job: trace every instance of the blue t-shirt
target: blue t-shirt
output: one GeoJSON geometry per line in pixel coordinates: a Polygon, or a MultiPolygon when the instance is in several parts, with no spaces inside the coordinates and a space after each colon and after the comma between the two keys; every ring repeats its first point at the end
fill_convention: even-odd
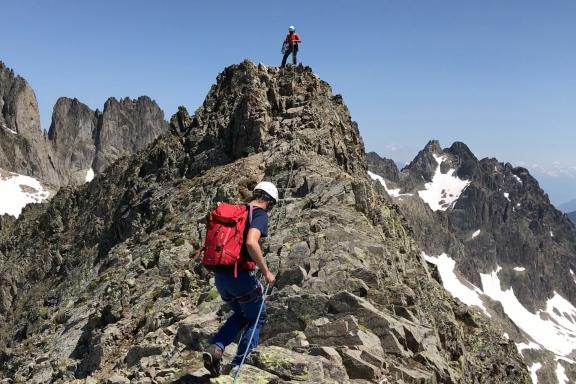
{"type": "MultiPolygon", "coordinates": [[[[251,222],[250,220],[250,216],[248,217],[244,237],[245,240],[249,230],[253,228],[257,229],[261,232],[261,237],[268,237],[268,216],[267,212],[263,209],[258,207],[253,207],[252,214],[251,222]]],[[[241,253],[244,258],[251,260],[245,244],[245,242],[242,246],[241,253]]]]}
{"type": "MultiPolygon", "coordinates": [[[[267,212],[263,209],[258,207],[253,207],[252,214],[252,221],[248,223],[248,230],[253,228],[258,229],[261,233],[261,237],[268,237],[268,216],[267,212]]],[[[250,217],[247,219],[250,220],[250,217]]]]}

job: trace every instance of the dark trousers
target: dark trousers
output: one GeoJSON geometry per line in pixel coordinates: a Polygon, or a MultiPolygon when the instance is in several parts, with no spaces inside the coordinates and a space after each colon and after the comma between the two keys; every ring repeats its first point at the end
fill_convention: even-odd
{"type": "Polygon", "coordinates": [[[288,56],[292,53],[292,59],[293,65],[297,65],[297,59],[298,45],[294,45],[292,46],[287,46],[284,54],[281,66],[281,68],[285,67],[288,56]]]}
{"type": "Polygon", "coordinates": [[[215,344],[223,350],[243,331],[238,347],[236,355],[232,362],[233,366],[239,365],[245,352],[248,353],[259,344],[259,339],[260,331],[265,321],[265,315],[266,309],[263,303],[262,287],[255,276],[255,271],[239,271],[236,279],[232,272],[215,272],[215,281],[216,287],[222,298],[229,306],[233,312],[225,323],[213,337],[211,343],[215,344]],[[261,305],[263,306],[261,315],[257,322],[257,316],[261,305]],[[254,336],[248,348],[248,342],[255,327],[254,336]]]}

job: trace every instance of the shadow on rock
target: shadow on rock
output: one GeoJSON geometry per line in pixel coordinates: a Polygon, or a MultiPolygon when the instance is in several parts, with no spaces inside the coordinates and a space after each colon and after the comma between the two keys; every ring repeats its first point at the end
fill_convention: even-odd
{"type": "Polygon", "coordinates": [[[210,379],[213,377],[209,374],[206,374],[199,376],[192,374],[188,374],[181,377],[173,382],[175,384],[203,384],[210,383],[210,379]]]}

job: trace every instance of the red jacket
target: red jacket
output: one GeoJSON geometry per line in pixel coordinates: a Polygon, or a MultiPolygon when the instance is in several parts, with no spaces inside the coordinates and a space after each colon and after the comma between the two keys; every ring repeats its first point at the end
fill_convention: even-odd
{"type": "Polygon", "coordinates": [[[300,43],[301,41],[300,36],[296,33],[288,33],[286,37],[285,42],[286,44],[291,45],[295,43],[300,43]]]}

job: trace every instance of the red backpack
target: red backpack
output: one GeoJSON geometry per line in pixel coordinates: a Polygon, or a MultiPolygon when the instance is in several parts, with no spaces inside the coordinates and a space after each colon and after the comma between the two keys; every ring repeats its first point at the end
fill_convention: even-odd
{"type": "Polygon", "coordinates": [[[234,266],[234,276],[237,277],[237,271],[239,267],[242,270],[250,270],[255,269],[256,265],[253,261],[248,260],[241,255],[241,251],[244,240],[245,230],[247,222],[251,222],[252,205],[220,203],[211,213],[206,224],[207,228],[203,250],[202,264],[209,268],[221,266],[234,266]]]}

